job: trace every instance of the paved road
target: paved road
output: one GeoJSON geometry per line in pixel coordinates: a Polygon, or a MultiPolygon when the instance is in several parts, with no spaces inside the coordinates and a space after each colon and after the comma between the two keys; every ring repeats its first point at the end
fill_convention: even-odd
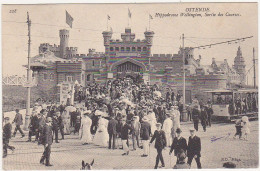
{"type": "MultiPolygon", "coordinates": [[[[130,151],[129,156],[120,156],[124,152],[120,149],[114,150],[109,150],[105,148],[101,148],[92,144],[83,146],[76,135],[66,135],[65,140],[61,140],[59,144],[54,143],[52,146],[51,163],[55,166],[51,167],[45,167],[44,165],[38,164],[44,147],[32,142],[28,143],[26,137],[21,140],[19,132],[16,137],[12,139],[10,144],[15,146],[16,148],[15,152],[8,151],[8,157],[3,159],[3,169],[10,170],[20,170],[24,169],[28,170],[31,169],[36,170],[49,169],[53,170],[57,169],[72,170],[78,170],[81,166],[81,161],[84,160],[90,162],[95,158],[94,169],[153,169],[155,162],[156,151],[153,146],[151,146],[150,157],[145,158],[139,157],[143,154],[141,148],[136,151],[130,151]]],[[[254,168],[258,167],[258,121],[251,121],[251,133],[248,141],[233,139],[233,137],[235,130],[234,124],[213,124],[212,127],[207,129],[207,132],[203,132],[200,125],[199,130],[196,134],[201,137],[202,145],[202,152],[201,162],[203,168],[221,168],[224,160],[233,161],[237,164],[237,168],[254,168]],[[220,137],[226,136],[225,137],[211,143],[211,136],[220,137]]],[[[166,168],[172,167],[176,161],[175,157],[169,155],[169,147],[163,151],[166,168]]],[[[183,131],[183,137],[188,138],[189,134],[188,129],[193,125],[190,123],[186,123],[181,126],[183,131]]],[[[191,168],[196,168],[196,162],[193,161],[191,168]]],[[[131,144],[129,149],[132,149],[131,144]]]]}

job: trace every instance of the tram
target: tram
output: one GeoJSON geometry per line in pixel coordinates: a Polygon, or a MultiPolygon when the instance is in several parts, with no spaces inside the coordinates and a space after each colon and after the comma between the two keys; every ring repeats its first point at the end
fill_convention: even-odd
{"type": "Polygon", "coordinates": [[[256,89],[234,89],[232,90],[226,89],[223,90],[205,91],[205,93],[209,93],[213,96],[211,97],[212,101],[211,104],[212,106],[213,112],[212,118],[213,120],[232,121],[243,116],[248,116],[250,120],[251,119],[258,119],[258,90],[256,89]]]}

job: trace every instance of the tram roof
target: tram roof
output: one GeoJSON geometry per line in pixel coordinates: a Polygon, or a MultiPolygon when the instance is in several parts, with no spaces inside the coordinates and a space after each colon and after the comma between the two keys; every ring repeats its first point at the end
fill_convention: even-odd
{"type": "Polygon", "coordinates": [[[210,93],[229,93],[230,92],[231,94],[232,90],[220,89],[219,90],[205,91],[203,92],[210,93]]]}
{"type": "Polygon", "coordinates": [[[239,89],[235,91],[238,91],[236,92],[247,93],[253,93],[258,92],[258,89],[239,89]]]}
{"type": "Polygon", "coordinates": [[[244,93],[258,93],[258,89],[238,89],[234,90],[222,89],[217,89],[219,90],[205,91],[203,92],[210,93],[229,93],[233,92],[244,93]]]}

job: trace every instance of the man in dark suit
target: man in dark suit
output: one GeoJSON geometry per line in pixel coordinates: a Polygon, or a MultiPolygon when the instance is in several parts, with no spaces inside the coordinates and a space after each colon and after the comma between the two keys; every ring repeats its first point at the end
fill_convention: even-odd
{"type": "Polygon", "coordinates": [[[131,126],[126,123],[126,118],[123,118],[122,121],[121,136],[123,146],[123,150],[126,152],[121,155],[128,155],[129,153],[129,149],[127,143],[129,134],[131,134],[132,130],[131,126]]]}
{"type": "Polygon", "coordinates": [[[187,162],[190,166],[194,157],[197,164],[197,168],[200,169],[201,169],[201,165],[200,161],[201,153],[200,155],[201,149],[201,141],[199,137],[195,135],[195,129],[193,128],[191,128],[190,131],[191,136],[189,138],[188,146],[187,150],[188,162],[187,162]]]}
{"type": "Polygon", "coordinates": [[[180,161],[178,157],[179,156],[181,152],[185,152],[186,153],[187,148],[187,144],[186,139],[181,136],[181,132],[182,132],[180,128],[177,128],[176,131],[177,135],[174,139],[172,144],[171,147],[169,154],[170,156],[172,152],[174,149],[174,154],[177,158],[177,160],[176,164],[179,164],[179,160],[180,161]]]}
{"type": "Polygon", "coordinates": [[[113,141],[112,144],[112,149],[115,149],[115,143],[117,134],[117,130],[118,122],[119,121],[115,120],[115,116],[113,115],[112,114],[111,119],[108,124],[108,128],[107,128],[109,136],[109,149],[111,149],[111,140],[113,141]]]}
{"type": "Polygon", "coordinates": [[[38,141],[38,133],[37,135],[39,125],[37,112],[35,110],[34,112],[33,110],[32,115],[30,118],[29,131],[28,141],[26,142],[31,142],[31,137],[35,135],[36,136],[35,141],[38,141]]]}
{"type": "Polygon", "coordinates": [[[201,106],[201,118],[200,116],[202,126],[204,131],[205,132],[206,132],[207,120],[208,117],[207,112],[204,106],[201,106]]]}
{"type": "Polygon", "coordinates": [[[16,115],[13,121],[13,123],[17,124],[16,125],[13,135],[13,137],[15,137],[17,130],[21,133],[23,139],[24,135],[25,136],[23,132],[20,127],[22,124],[23,126],[23,120],[22,116],[19,112],[19,109],[16,109],[16,115]]]}
{"type": "Polygon", "coordinates": [[[60,112],[58,111],[56,112],[55,113],[55,114],[52,118],[52,126],[53,132],[55,136],[55,142],[58,143],[59,143],[58,138],[59,123],[58,116],[60,112]]]}
{"type": "Polygon", "coordinates": [[[51,146],[53,141],[52,128],[52,119],[53,118],[49,117],[47,118],[47,122],[44,127],[43,132],[43,140],[42,140],[44,147],[44,151],[40,161],[41,164],[44,164],[45,159],[46,161],[45,166],[53,166],[50,164],[50,160],[51,146]]]}
{"type": "Polygon", "coordinates": [[[212,108],[211,105],[208,105],[206,109],[207,111],[207,118],[208,116],[207,120],[207,124],[210,128],[211,126],[211,117],[213,114],[214,113],[212,108]]]}
{"type": "Polygon", "coordinates": [[[148,123],[148,119],[146,116],[142,118],[143,122],[141,125],[140,134],[141,139],[142,137],[143,147],[144,152],[142,156],[143,157],[147,157],[148,155],[149,145],[149,141],[151,134],[151,126],[149,122],[148,123]]]}
{"type": "Polygon", "coordinates": [[[15,148],[14,147],[9,145],[9,141],[11,138],[12,124],[11,126],[9,117],[6,117],[4,118],[5,124],[3,128],[3,157],[4,159],[7,155],[7,149],[11,149],[13,152],[15,148]]]}
{"type": "Polygon", "coordinates": [[[199,106],[195,105],[192,111],[192,117],[194,124],[194,128],[197,132],[198,130],[198,126],[200,115],[200,110],[199,112],[198,107],[199,106]]]}
{"type": "Polygon", "coordinates": [[[161,131],[161,123],[157,123],[156,125],[157,129],[154,133],[154,134],[150,142],[150,145],[156,138],[155,145],[156,150],[157,148],[157,152],[156,163],[154,169],[157,169],[158,167],[159,161],[160,159],[162,166],[160,167],[165,167],[165,165],[164,160],[162,155],[162,151],[166,146],[166,138],[165,133],[162,129],[161,131]]]}

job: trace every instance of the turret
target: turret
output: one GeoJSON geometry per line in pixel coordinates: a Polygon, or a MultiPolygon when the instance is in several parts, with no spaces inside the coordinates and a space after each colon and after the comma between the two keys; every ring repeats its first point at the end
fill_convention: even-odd
{"type": "Polygon", "coordinates": [[[60,57],[62,58],[66,58],[66,48],[68,47],[69,35],[69,30],[63,29],[59,31],[60,39],[60,57]]]}
{"type": "Polygon", "coordinates": [[[123,33],[122,32],[121,37],[123,41],[124,42],[132,42],[135,38],[135,34],[133,33],[131,33],[131,28],[127,27],[126,29],[125,27],[125,33],[123,33]]]}
{"type": "Polygon", "coordinates": [[[151,47],[153,42],[153,38],[154,32],[152,31],[146,31],[144,32],[145,36],[145,39],[147,44],[147,48],[148,56],[150,56],[151,52],[151,47]]]}
{"type": "Polygon", "coordinates": [[[112,32],[110,31],[103,31],[102,35],[103,33],[104,42],[104,46],[109,46],[110,41],[112,36],[112,32]]]}
{"type": "Polygon", "coordinates": [[[237,51],[237,55],[234,60],[234,66],[233,66],[234,68],[240,76],[240,80],[242,84],[245,84],[245,68],[246,64],[245,66],[245,61],[242,55],[242,52],[240,46],[239,46],[237,51]]]}

